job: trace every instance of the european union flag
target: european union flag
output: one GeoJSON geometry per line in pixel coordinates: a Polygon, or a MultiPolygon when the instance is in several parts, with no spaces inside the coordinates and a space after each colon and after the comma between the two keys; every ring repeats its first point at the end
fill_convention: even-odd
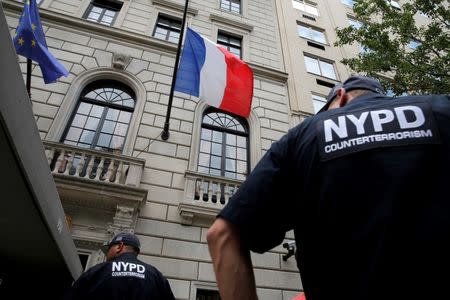
{"type": "Polygon", "coordinates": [[[54,56],[49,51],[47,46],[38,11],[36,0],[26,0],[24,3],[24,8],[18,28],[16,30],[16,35],[14,39],[14,44],[17,54],[24,56],[38,63],[40,67],[46,84],[54,82],[63,75],[67,76],[68,72],[62,64],[58,62],[54,56]]]}

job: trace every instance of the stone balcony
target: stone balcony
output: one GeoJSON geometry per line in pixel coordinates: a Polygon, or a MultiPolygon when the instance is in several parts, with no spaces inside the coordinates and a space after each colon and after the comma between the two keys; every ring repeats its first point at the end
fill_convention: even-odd
{"type": "Polygon", "coordinates": [[[224,177],[215,176],[187,170],[185,173],[185,179],[186,177],[184,196],[178,207],[179,212],[182,219],[182,223],[188,225],[193,224],[194,220],[200,224],[209,225],[215,218],[218,212],[223,208],[230,198],[237,190],[243,181],[224,177]]]}
{"type": "Polygon", "coordinates": [[[147,194],[147,190],[140,188],[140,182],[145,163],[145,160],[135,158],[103,151],[94,150],[53,142],[43,141],[48,162],[60,195],[61,200],[66,203],[99,208],[110,210],[116,210],[118,206],[130,207],[134,209],[138,208],[139,204],[145,201],[147,194]]]}

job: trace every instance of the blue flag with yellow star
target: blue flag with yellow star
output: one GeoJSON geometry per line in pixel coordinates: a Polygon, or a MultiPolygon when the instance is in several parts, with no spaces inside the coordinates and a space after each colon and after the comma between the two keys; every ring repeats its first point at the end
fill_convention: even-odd
{"type": "Polygon", "coordinates": [[[24,3],[24,8],[16,33],[14,40],[14,44],[17,54],[24,56],[38,63],[40,67],[46,84],[54,82],[61,76],[67,76],[68,72],[62,64],[58,62],[54,56],[49,51],[46,43],[44,34],[37,7],[36,0],[26,0],[24,3]]]}

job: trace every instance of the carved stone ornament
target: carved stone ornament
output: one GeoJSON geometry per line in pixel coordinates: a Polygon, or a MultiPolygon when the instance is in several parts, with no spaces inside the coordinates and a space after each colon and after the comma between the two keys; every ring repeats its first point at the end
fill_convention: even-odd
{"type": "Polygon", "coordinates": [[[131,56],[121,53],[117,53],[113,52],[112,63],[112,67],[116,69],[123,70],[124,70],[131,60],[131,56]]]}
{"type": "Polygon", "coordinates": [[[109,225],[107,229],[107,236],[106,243],[108,243],[113,237],[119,233],[125,232],[130,233],[134,233],[134,229],[130,227],[117,225],[115,224],[109,224],[109,225]]]}

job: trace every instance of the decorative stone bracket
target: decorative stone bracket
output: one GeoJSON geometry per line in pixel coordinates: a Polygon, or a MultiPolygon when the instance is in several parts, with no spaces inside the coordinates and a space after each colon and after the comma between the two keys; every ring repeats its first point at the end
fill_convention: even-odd
{"type": "Polygon", "coordinates": [[[115,216],[113,218],[113,222],[108,225],[107,233],[108,231],[107,241],[110,241],[117,233],[123,232],[134,233],[134,230],[138,215],[138,209],[134,207],[129,206],[117,205],[115,216]]]}
{"type": "Polygon", "coordinates": [[[130,62],[131,60],[131,56],[121,53],[119,53],[113,52],[112,63],[112,67],[120,70],[124,70],[130,62]]]}

